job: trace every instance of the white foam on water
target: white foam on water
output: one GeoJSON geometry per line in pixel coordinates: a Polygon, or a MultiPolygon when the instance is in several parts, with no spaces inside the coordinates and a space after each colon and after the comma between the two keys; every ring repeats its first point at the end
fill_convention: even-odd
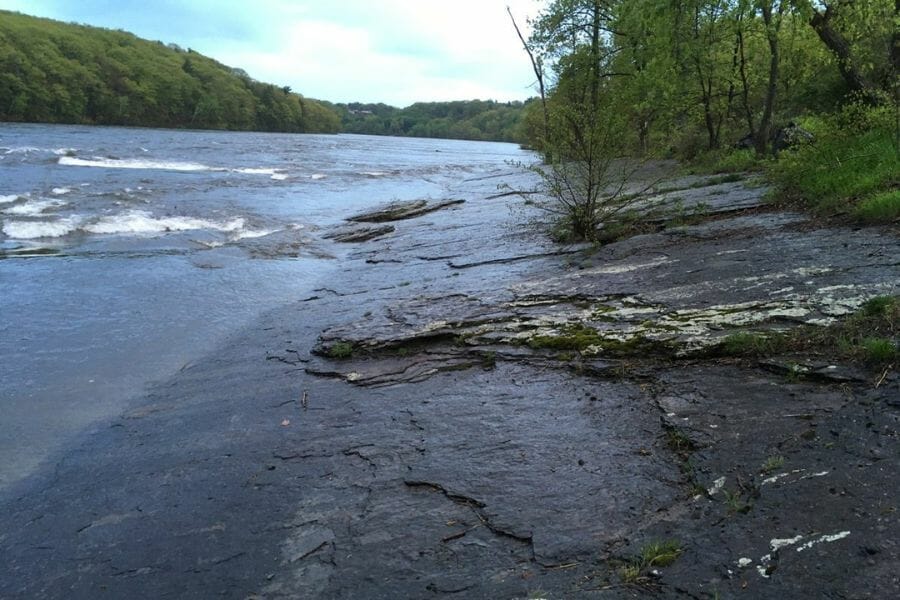
{"type": "Polygon", "coordinates": [[[81,223],[81,219],[77,217],[70,217],[48,221],[6,221],[3,226],[3,230],[4,234],[13,239],[25,240],[32,239],[61,237],[69,234],[77,230],[81,223]]]}
{"type": "Polygon", "coordinates": [[[317,173],[310,176],[310,179],[314,180],[318,180],[323,179],[327,177],[327,175],[319,173],[317,173]]]}
{"type": "Polygon", "coordinates": [[[128,234],[161,233],[177,231],[206,230],[213,230],[225,232],[234,232],[243,229],[245,222],[243,218],[235,218],[225,222],[218,222],[191,217],[166,217],[156,218],[146,211],[136,210],[121,214],[102,218],[83,227],[84,231],[96,234],[128,234]]]}
{"type": "Polygon", "coordinates": [[[232,172],[251,175],[269,175],[272,180],[284,180],[288,178],[288,175],[275,168],[261,167],[249,167],[247,168],[240,168],[232,169],[232,172]]]}
{"type": "Polygon", "coordinates": [[[68,156],[63,156],[58,159],[58,164],[68,166],[94,167],[126,169],[148,169],[182,171],[223,171],[224,169],[212,167],[198,163],[171,161],[162,161],[138,159],[117,159],[97,157],[90,159],[84,159],[68,156]]]}
{"type": "Polygon", "coordinates": [[[234,172],[245,174],[251,174],[272,175],[276,174],[277,169],[271,168],[261,168],[241,168],[233,169],[234,172]]]}
{"type": "Polygon", "coordinates": [[[52,199],[40,199],[38,200],[31,200],[23,204],[16,205],[5,209],[0,212],[10,215],[23,216],[37,216],[52,208],[57,208],[68,204],[60,200],[52,199]]]}
{"type": "Polygon", "coordinates": [[[43,149],[31,146],[25,146],[23,147],[16,147],[5,149],[7,150],[3,153],[7,155],[14,154],[19,154],[35,152],[41,152],[43,149]]]}
{"type": "Polygon", "coordinates": [[[56,187],[51,190],[52,195],[63,195],[71,192],[72,190],[70,188],[64,187],[56,187]]]}
{"type": "Polygon", "coordinates": [[[195,240],[191,241],[205,248],[210,249],[221,247],[225,245],[225,241],[215,241],[195,240]]]}
{"type": "Polygon", "coordinates": [[[58,148],[53,150],[53,154],[61,156],[63,155],[74,154],[77,150],[74,148],[58,148]]]}
{"type": "Polygon", "coordinates": [[[13,194],[11,195],[0,195],[0,204],[10,203],[16,201],[22,196],[13,194]]]}
{"type": "Polygon", "coordinates": [[[363,171],[358,174],[363,175],[371,177],[381,177],[387,175],[387,173],[386,172],[376,171],[363,171]]]}
{"type": "Polygon", "coordinates": [[[231,236],[231,240],[235,241],[243,239],[251,239],[263,237],[271,234],[276,232],[278,230],[267,230],[263,229],[261,230],[251,230],[241,231],[231,236]]]}

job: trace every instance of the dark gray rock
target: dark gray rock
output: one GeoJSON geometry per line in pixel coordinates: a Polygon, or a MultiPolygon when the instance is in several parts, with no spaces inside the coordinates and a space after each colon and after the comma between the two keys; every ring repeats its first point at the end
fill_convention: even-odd
{"type": "Polygon", "coordinates": [[[420,200],[400,202],[393,202],[373,210],[347,218],[348,221],[377,223],[409,219],[452,206],[464,203],[464,199],[453,199],[436,202],[430,202],[426,200],[420,200]]]}
{"type": "Polygon", "coordinates": [[[787,126],[778,129],[773,138],[773,153],[777,156],[781,151],[805,145],[811,144],[815,142],[815,136],[810,132],[797,125],[791,121],[787,126]]]}
{"type": "Polygon", "coordinates": [[[369,241],[377,239],[393,233],[396,229],[391,225],[356,225],[358,226],[345,227],[334,230],[323,235],[326,239],[330,239],[340,243],[351,243],[369,241]]]}
{"type": "MultiPolygon", "coordinates": [[[[504,173],[460,183],[447,192],[479,201],[398,227],[391,237],[349,251],[340,275],[323,282],[308,299],[273,311],[168,381],[159,382],[134,409],[84,435],[38,474],[0,495],[0,542],[3,548],[0,597],[7,598],[360,598],[517,598],[892,597],[897,588],[900,410],[900,380],[889,374],[860,380],[855,369],[817,357],[791,355],[768,365],[690,355],[732,332],[822,325],[849,313],[872,294],[897,294],[900,248],[895,234],[885,229],[852,230],[812,223],[803,216],[754,208],[597,247],[560,248],[521,222],[539,211],[510,214],[511,197],[488,199],[501,181],[522,189],[534,183],[526,174],[504,173]],[[573,324],[593,328],[602,339],[596,348],[566,351],[528,346],[533,336],[562,334],[573,324]],[[633,566],[650,542],[675,539],[682,551],[672,566],[638,569],[637,582],[623,582],[623,567],[633,566]],[[327,358],[327,347],[349,342],[354,352],[342,360],[327,358]],[[614,344],[635,336],[654,342],[630,351],[614,344]],[[816,377],[796,377],[792,364],[802,364],[816,377]]],[[[667,186],[736,206],[758,202],[765,190],[736,182],[703,185],[693,182],[667,186]]]]}

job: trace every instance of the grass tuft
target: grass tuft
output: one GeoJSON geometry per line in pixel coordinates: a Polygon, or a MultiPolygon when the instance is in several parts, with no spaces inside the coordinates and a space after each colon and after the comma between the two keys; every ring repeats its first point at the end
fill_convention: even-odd
{"type": "Polygon", "coordinates": [[[869,364],[881,365],[889,363],[900,357],[900,349],[892,340],[883,338],[864,338],[860,344],[864,354],[864,361],[869,364]]]}
{"type": "Polygon", "coordinates": [[[335,359],[343,359],[350,358],[353,353],[353,345],[347,342],[337,342],[328,348],[327,353],[328,357],[335,359]]]}
{"type": "Polygon", "coordinates": [[[641,563],[647,567],[664,567],[669,566],[674,563],[682,552],[682,548],[678,542],[673,540],[651,542],[644,546],[641,551],[641,563]]]}
{"type": "Polygon", "coordinates": [[[621,580],[625,583],[637,583],[644,579],[650,569],[671,566],[683,552],[680,543],[674,540],[651,541],[642,547],[639,555],[633,559],[619,571],[621,580]]]}
{"type": "Polygon", "coordinates": [[[715,352],[722,356],[743,357],[758,357],[772,355],[782,350],[785,345],[785,337],[780,334],[767,334],[744,332],[739,332],[728,336],[715,348],[715,352]]]}
{"type": "Polygon", "coordinates": [[[867,224],[876,224],[887,223],[900,220],[900,189],[894,189],[885,192],[877,193],[861,201],[854,209],[853,214],[856,219],[867,224]]]}
{"type": "Polygon", "coordinates": [[[785,462],[784,456],[771,456],[760,466],[760,473],[764,475],[768,475],[772,473],[783,466],[785,462]]]}

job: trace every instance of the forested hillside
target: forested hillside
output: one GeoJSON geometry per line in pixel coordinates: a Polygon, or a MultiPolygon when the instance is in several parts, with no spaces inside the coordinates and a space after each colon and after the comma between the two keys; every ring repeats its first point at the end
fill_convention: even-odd
{"type": "Polygon", "coordinates": [[[294,132],[337,132],[340,127],[339,116],[318,102],[304,98],[288,89],[256,81],[239,69],[232,69],[200,54],[171,45],[144,40],[126,32],[58,22],[0,10],[0,121],[91,124],[294,132]]]}
{"type": "Polygon", "coordinates": [[[526,103],[518,102],[501,103],[492,101],[473,100],[467,101],[416,103],[403,109],[381,104],[369,104],[355,103],[334,105],[340,113],[344,132],[366,134],[518,142],[524,141],[524,132],[521,127],[521,121],[526,103]]]}

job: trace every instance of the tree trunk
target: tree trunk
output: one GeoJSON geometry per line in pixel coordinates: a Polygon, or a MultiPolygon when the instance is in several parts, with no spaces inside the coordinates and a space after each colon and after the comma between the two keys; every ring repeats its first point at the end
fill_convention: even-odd
{"type": "Polygon", "coordinates": [[[539,57],[535,57],[534,52],[524,38],[514,18],[510,8],[507,6],[507,10],[517,34],[530,60],[539,87],[539,91],[542,108],[543,124],[543,128],[542,137],[546,140],[549,130],[549,120],[544,80],[543,65],[539,57]]]}
{"type": "MultiPolygon", "coordinates": [[[[900,28],[894,30],[894,33],[892,37],[891,58],[892,71],[890,75],[891,79],[891,84],[896,87],[897,85],[897,77],[900,76],[900,28]]],[[[895,23],[900,19],[900,0],[895,0],[895,11],[894,15],[895,23]]]]}
{"type": "Polygon", "coordinates": [[[638,127],[639,151],[641,157],[646,156],[649,151],[650,122],[650,118],[639,118],[638,127]]]}
{"type": "MultiPolygon", "coordinates": [[[[702,77],[702,73],[699,73],[702,92],[701,98],[704,111],[704,120],[707,131],[708,139],[708,150],[715,150],[718,146],[718,138],[712,106],[712,81],[705,82],[702,77]]],[[[698,72],[700,68],[698,65],[698,72]]]]}
{"type": "Polygon", "coordinates": [[[820,39],[837,59],[839,71],[851,91],[858,93],[867,101],[873,103],[877,103],[877,94],[875,94],[875,86],[861,73],[853,59],[850,45],[841,34],[832,27],[831,20],[835,15],[834,5],[827,5],[824,13],[814,10],[810,23],[820,39]]]}
{"type": "Polygon", "coordinates": [[[597,107],[599,103],[600,71],[600,41],[601,13],[600,0],[594,0],[592,4],[591,45],[591,102],[593,107],[597,107]]]}
{"type": "Polygon", "coordinates": [[[783,3],[779,3],[778,10],[778,18],[777,23],[772,12],[774,1],[770,0],[762,3],[761,9],[766,30],[767,39],[770,51],[770,61],[769,78],[763,114],[755,138],[755,148],[758,156],[763,156],[766,152],[766,148],[772,132],[772,121],[777,94],[777,85],[779,73],[779,47],[778,34],[780,27],[780,18],[784,8],[783,3]]]}
{"type": "Polygon", "coordinates": [[[738,16],[738,28],[737,32],[739,49],[739,55],[740,61],[739,66],[739,70],[742,86],[742,92],[741,96],[749,134],[755,139],[756,132],[753,115],[750,107],[749,94],[749,83],[746,68],[747,60],[746,60],[744,39],[743,32],[743,12],[738,16]]]}

